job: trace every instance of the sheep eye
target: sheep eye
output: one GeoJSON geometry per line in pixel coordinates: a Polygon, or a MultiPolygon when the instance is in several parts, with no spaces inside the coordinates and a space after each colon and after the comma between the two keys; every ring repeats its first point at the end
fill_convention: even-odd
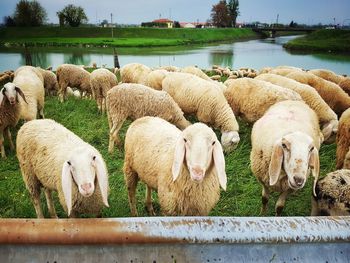
{"type": "Polygon", "coordinates": [[[96,156],[93,156],[93,158],[91,158],[95,161],[96,160],[96,156]]]}
{"type": "Polygon", "coordinates": [[[185,137],[184,140],[185,144],[187,141],[187,139],[185,137]]]}
{"type": "Polygon", "coordinates": [[[71,162],[69,161],[66,162],[70,165],[71,165],[71,162]]]}
{"type": "Polygon", "coordinates": [[[284,143],[282,143],[282,148],[287,149],[288,149],[287,145],[284,143]]]}
{"type": "Polygon", "coordinates": [[[311,153],[314,149],[313,145],[310,149],[310,151],[311,153]]]}
{"type": "Polygon", "coordinates": [[[213,141],[212,144],[213,146],[215,143],[215,141],[213,141]]]}

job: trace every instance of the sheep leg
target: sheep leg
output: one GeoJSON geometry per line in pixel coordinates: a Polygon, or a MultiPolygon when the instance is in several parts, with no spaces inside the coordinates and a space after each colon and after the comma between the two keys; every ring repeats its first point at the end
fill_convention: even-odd
{"type": "Polygon", "coordinates": [[[51,218],[58,218],[57,215],[54,205],[51,194],[51,190],[47,189],[46,188],[44,192],[45,194],[48,208],[51,218]]]}
{"type": "Polygon", "coordinates": [[[44,111],[43,107],[40,107],[39,112],[39,118],[44,119],[45,118],[44,115],[44,111]]]}
{"type": "Polygon", "coordinates": [[[269,194],[270,194],[268,189],[267,187],[263,185],[262,190],[262,206],[261,210],[260,215],[266,215],[267,209],[269,198],[269,194]]]}
{"type": "Polygon", "coordinates": [[[64,101],[66,98],[66,92],[68,91],[66,91],[68,84],[64,83],[61,83],[60,86],[59,98],[60,102],[64,102],[64,101]]]}
{"type": "Polygon", "coordinates": [[[9,142],[10,148],[13,152],[14,149],[15,148],[13,143],[11,134],[10,129],[8,126],[5,130],[5,135],[6,135],[9,142]]]}
{"type": "Polygon", "coordinates": [[[314,198],[316,197],[312,197],[312,205],[311,216],[318,216],[319,214],[318,204],[316,199],[314,198]]]}
{"type": "Polygon", "coordinates": [[[156,215],[153,208],[152,202],[152,198],[151,196],[152,192],[152,188],[147,185],[146,186],[146,200],[145,202],[147,210],[150,216],[154,216],[156,215]]]}
{"type": "Polygon", "coordinates": [[[0,139],[1,153],[2,158],[6,158],[5,150],[4,145],[4,141],[3,132],[1,132],[0,135],[0,139]]]}
{"type": "Polygon", "coordinates": [[[121,144],[118,134],[119,131],[122,126],[122,125],[125,120],[125,119],[123,120],[117,124],[113,124],[113,126],[110,131],[109,146],[108,151],[110,152],[108,153],[113,153],[114,149],[114,144],[119,145],[121,144]]]}
{"type": "Polygon", "coordinates": [[[128,196],[129,204],[132,216],[136,216],[138,215],[136,207],[136,190],[137,184],[139,179],[137,173],[133,171],[130,167],[126,167],[124,168],[125,180],[128,192],[128,196]]]}
{"type": "Polygon", "coordinates": [[[288,190],[280,194],[280,196],[279,196],[277,201],[276,204],[275,208],[276,216],[281,216],[283,208],[284,208],[286,199],[288,195],[291,192],[288,190]]]}
{"type": "Polygon", "coordinates": [[[102,114],[104,114],[106,110],[106,102],[105,98],[102,98],[102,103],[101,101],[102,107],[102,114]]]}

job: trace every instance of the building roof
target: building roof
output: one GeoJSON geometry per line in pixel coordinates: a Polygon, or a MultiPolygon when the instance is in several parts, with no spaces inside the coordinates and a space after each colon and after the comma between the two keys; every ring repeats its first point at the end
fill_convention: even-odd
{"type": "Polygon", "coordinates": [[[171,22],[171,23],[174,21],[164,18],[160,18],[162,19],[157,19],[152,21],[152,22],[157,23],[167,23],[171,22]]]}

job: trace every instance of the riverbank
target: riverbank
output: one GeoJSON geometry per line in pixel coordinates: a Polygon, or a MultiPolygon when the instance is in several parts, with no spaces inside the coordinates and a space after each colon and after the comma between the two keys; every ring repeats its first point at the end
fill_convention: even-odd
{"type": "Polygon", "coordinates": [[[164,46],[171,46],[206,43],[225,41],[243,40],[256,38],[260,37],[250,29],[226,28],[191,29],[177,28],[172,29],[156,28],[113,28],[113,37],[112,37],[112,28],[83,27],[77,28],[59,27],[40,27],[36,28],[0,28],[0,45],[11,47],[27,45],[28,46],[57,46],[112,47],[141,47],[164,46]]]}
{"type": "Polygon", "coordinates": [[[322,30],[318,30],[310,34],[290,41],[283,46],[288,50],[303,51],[319,51],[323,52],[346,53],[350,53],[350,30],[329,30],[326,29],[322,30]]]}

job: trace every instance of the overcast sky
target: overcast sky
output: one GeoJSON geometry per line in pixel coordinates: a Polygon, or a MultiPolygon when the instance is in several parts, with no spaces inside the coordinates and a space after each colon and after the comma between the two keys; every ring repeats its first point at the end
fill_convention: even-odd
{"type": "MultiPolygon", "coordinates": [[[[84,8],[90,23],[95,23],[106,19],[110,20],[110,14],[113,13],[113,22],[121,24],[139,24],[146,21],[151,21],[158,18],[170,18],[182,22],[189,22],[196,21],[205,22],[210,16],[212,6],[220,1],[218,0],[130,0],[126,1],[116,0],[77,0],[73,1],[63,0],[38,0],[47,11],[49,22],[58,23],[56,12],[62,9],[65,5],[70,4],[79,5],[84,8]]],[[[279,22],[286,24],[293,20],[298,23],[315,24],[320,22],[324,24],[333,23],[335,17],[336,23],[342,25],[343,23],[350,24],[350,0],[240,0],[240,15],[237,20],[240,22],[248,22],[257,21],[269,23],[275,22],[279,13],[279,22]]],[[[13,14],[17,1],[15,0],[0,0],[0,17],[13,14]]]]}

